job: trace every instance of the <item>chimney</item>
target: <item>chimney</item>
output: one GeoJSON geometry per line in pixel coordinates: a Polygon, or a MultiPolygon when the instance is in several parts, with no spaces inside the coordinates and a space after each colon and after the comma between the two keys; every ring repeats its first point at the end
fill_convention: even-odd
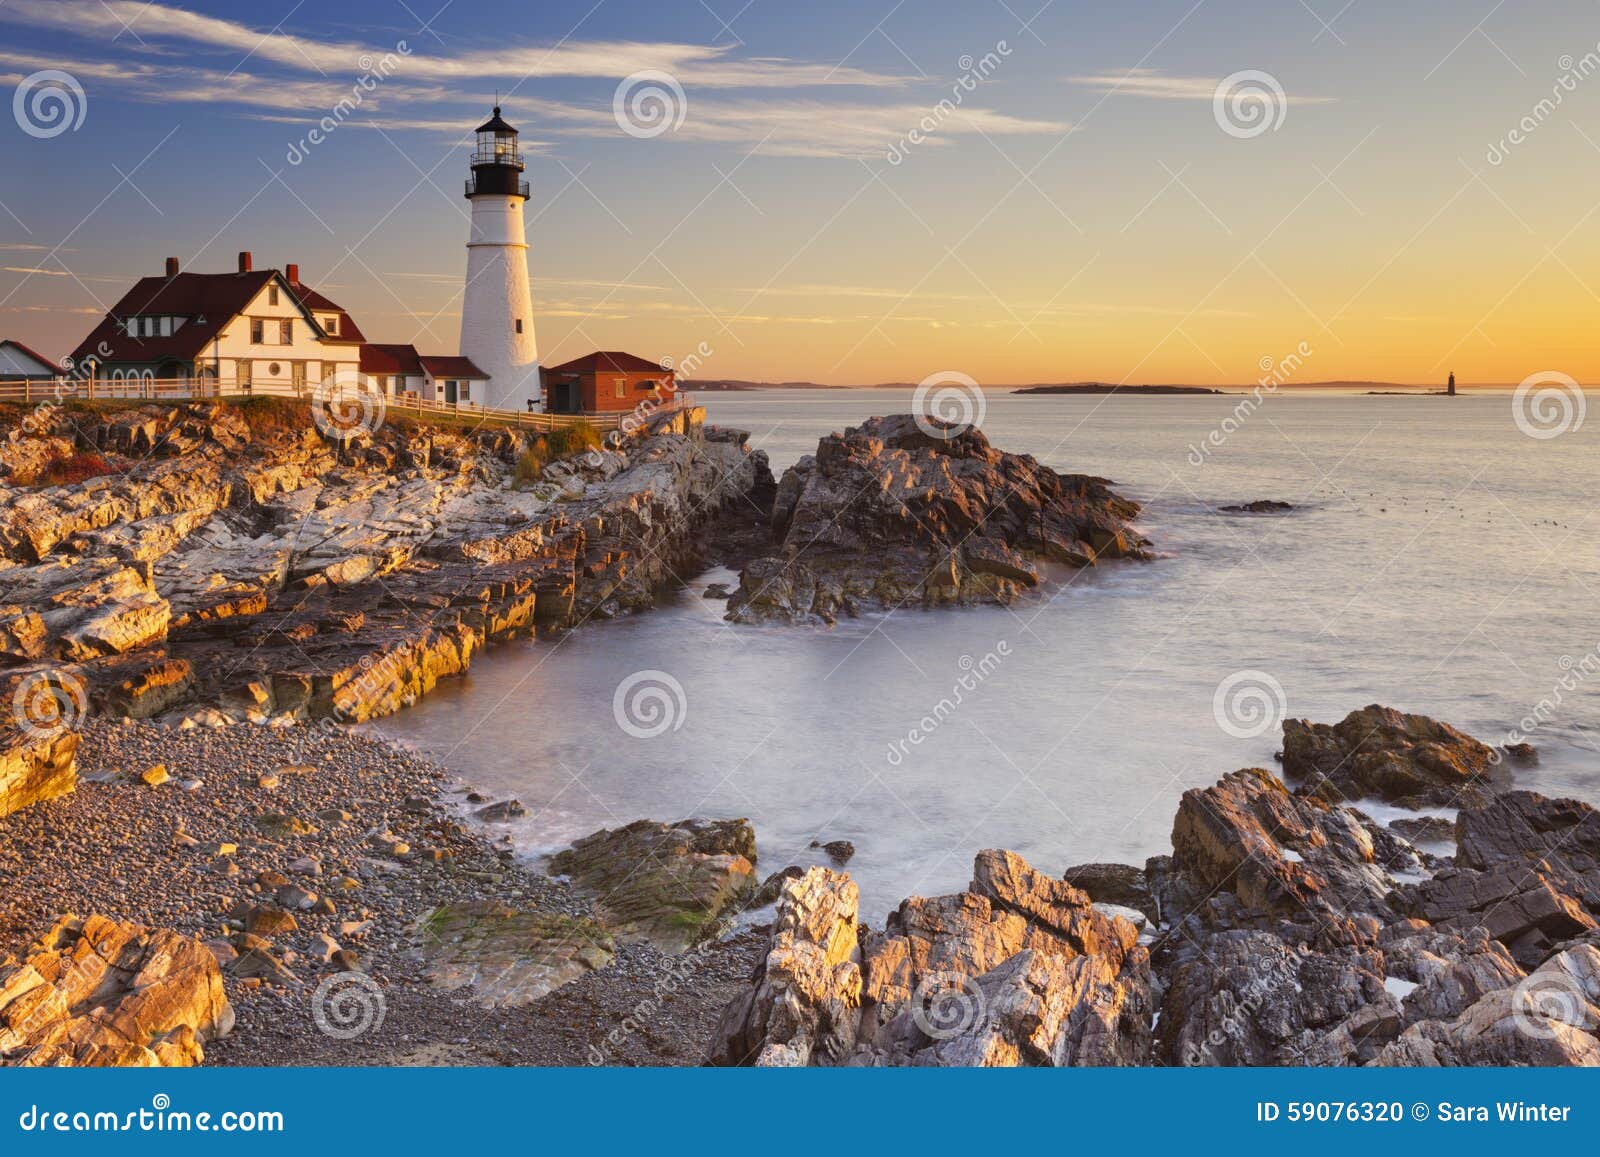
{"type": "Polygon", "coordinates": [[[170,278],[177,276],[180,270],[180,265],[178,257],[166,257],[166,276],[170,278]]]}
{"type": "Polygon", "coordinates": [[[253,268],[253,259],[250,251],[241,251],[238,255],[238,271],[240,274],[251,272],[253,268]]]}
{"type": "Polygon", "coordinates": [[[290,263],[285,266],[285,277],[288,283],[296,286],[300,284],[300,274],[299,265],[295,263],[290,263]]]}

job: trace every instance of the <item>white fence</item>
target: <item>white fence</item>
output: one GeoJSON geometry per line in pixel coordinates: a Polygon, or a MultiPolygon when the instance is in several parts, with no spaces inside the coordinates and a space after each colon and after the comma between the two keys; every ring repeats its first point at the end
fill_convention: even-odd
{"type": "MultiPolygon", "coordinates": [[[[169,401],[279,397],[310,401],[315,387],[296,388],[287,382],[260,382],[243,388],[235,381],[210,378],[161,379],[131,375],[124,378],[105,380],[41,379],[0,381],[0,402],[57,403],[74,399],[169,401]]],[[[383,394],[384,406],[393,412],[423,415],[450,415],[508,424],[521,428],[544,431],[584,423],[601,430],[621,429],[634,416],[634,425],[646,427],[660,417],[693,408],[692,396],[680,393],[643,403],[633,411],[581,414],[557,414],[493,408],[469,403],[452,403],[422,399],[417,393],[383,394]]]]}

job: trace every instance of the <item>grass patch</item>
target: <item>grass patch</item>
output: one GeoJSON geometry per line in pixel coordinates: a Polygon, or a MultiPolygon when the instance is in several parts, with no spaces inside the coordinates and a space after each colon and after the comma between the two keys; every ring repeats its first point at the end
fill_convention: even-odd
{"type": "Polygon", "coordinates": [[[544,468],[551,459],[546,439],[541,438],[534,442],[517,459],[514,474],[514,484],[520,487],[530,484],[541,477],[544,468]]]}
{"type": "Polygon", "coordinates": [[[601,448],[602,444],[602,437],[598,429],[586,421],[580,420],[572,424],[556,429],[546,436],[545,441],[553,458],[563,458],[580,453],[601,448]]]}

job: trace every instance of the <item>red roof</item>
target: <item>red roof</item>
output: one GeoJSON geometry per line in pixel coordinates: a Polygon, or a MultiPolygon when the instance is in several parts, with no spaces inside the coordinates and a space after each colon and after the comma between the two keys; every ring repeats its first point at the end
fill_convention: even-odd
{"type": "Polygon", "coordinates": [[[479,369],[469,358],[462,356],[424,356],[419,357],[422,368],[435,378],[448,378],[482,380],[489,380],[490,376],[479,369]]]}
{"type": "Polygon", "coordinates": [[[588,374],[597,372],[672,373],[658,363],[624,352],[609,352],[602,351],[589,354],[569,362],[553,367],[546,367],[545,373],[588,374]]]}
{"type": "Polygon", "coordinates": [[[276,280],[309,312],[339,315],[339,334],[326,337],[329,342],[359,344],[365,340],[359,329],[343,309],[305,285],[291,285],[274,269],[247,272],[212,274],[190,273],[142,278],[125,294],[72,354],[75,364],[93,355],[105,362],[151,362],[167,359],[192,360],[271,281],[276,280]],[[169,336],[133,337],[120,330],[118,319],[144,315],[171,315],[188,319],[169,336]]]}
{"type": "Polygon", "coordinates": [[[362,372],[383,375],[390,374],[421,375],[423,371],[414,345],[370,343],[361,347],[359,368],[362,372]]]}
{"type": "Polygon", "coordinates": [[[0,340],[0,347],[9,346],[21,351],[25,355],[49,369],[50,374],[60,373],[59,365],[25,344],[13,339],[0,340]]]}

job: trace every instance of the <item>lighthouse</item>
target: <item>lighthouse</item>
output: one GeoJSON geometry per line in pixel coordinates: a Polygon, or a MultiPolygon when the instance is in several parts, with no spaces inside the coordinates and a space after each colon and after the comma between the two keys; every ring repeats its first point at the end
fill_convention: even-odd
{"type": "Polygon", "coordinates": [[[495,408],[524,410],[538,404],[541,396],[523,209],[530,195],[516,130],[504,121],[497,105],[491,118],[476,129],[476,146],[464,192],[471,205],[470,232],[459,351],[490,377],[483,405],[495,408]]]}

